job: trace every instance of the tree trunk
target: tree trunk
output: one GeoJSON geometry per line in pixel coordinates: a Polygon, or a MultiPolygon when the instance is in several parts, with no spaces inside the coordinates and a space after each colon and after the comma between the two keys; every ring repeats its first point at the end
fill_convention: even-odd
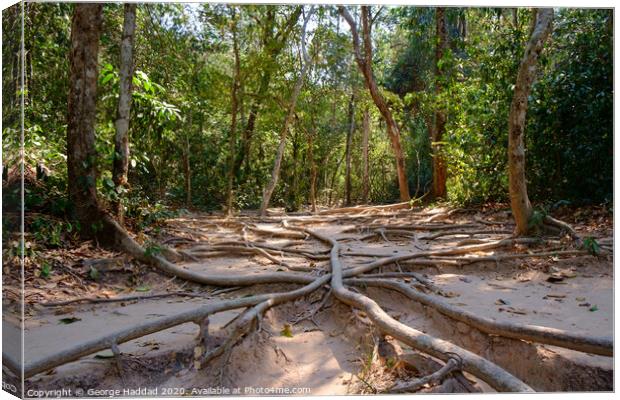
{"type": "Polygon", "coordinates": [[[371,20],[369,6],[362,6],[362,25],[364,45],[364,53],[362,55],[359,35],[357,29],[357,25],[351,15],[343,6],[338,6],[339,10],[344,19],[348,22],[352,34],[355,57],[358,65],[364,77],[366,85],[375,104],[381,113],[386,123],[388,135],[396,161],[396,165],[400,195],[400,201],[408,201],[410,198],[407,178],[406,173],[405,160],[400,141],[400,130],[388,106],[380,92],[373,74],[372,65],[371,20]]]}
{"type": "Polygon", "coordinates": [[[551,31],[553,15],[553,9],[545,9],[533,10],[533,27],[530,38],[527,44],[524,55],[519,68],[510,110],[509,121],[508,163],[509,171],[509,189],[512,212],[517,226],[516,233],[523,236],[529,232],[529,224],[533,211],[527,192],[527,187],[525,169],[525,158],[524,135],[528,98],[531,88],[536,76],[536,68],[537,60],[543,48],[544,43],[551,31]]]}
{"type": "Polygon", "coordinates": [[[98,174],[96,168],[97,154],[95,148],[95,134],[99,41],[102,25],[102,4],[80,3],[75,5],[72,19],[71,40],[69,59],[70,68],[68,106],[67,133],[67,152],[68,186],[69,197],[74,209],[75,216],[81,224],[81,234],[85,237],[106,237],[101,232],[104,228],[102,222],[104,215],[98,202],[96,184],[98,174]]]}
{"type": "Polygon", "coordinates": [[[192,115],[190,111],[189,116],[188,131],[185,135],[185,147],[183,153],[183,164],[184,176],[186,199],[186,206],[190,207],[192,203],[191,182],[191,169],[190,158],[191,152],[189,136],[189,132],[191,132],[192,126],[192,115]]]}
{"type": "Polygon", "coordinates": [[[310,59],[307,53],[305,41],[306,37],[306,28],[313,11],[312,7],[308,14],[304,19],[304,23],[302,29],[301,41],[302,55],[302,67],[292,94],[287,115],[280,133],[280,141],[273,167],[270,181],[264,189],[262,202],[260,210],[260,215],[264,216],[269,205],[270,200],[279,178],[281,165],[286,145],[286,140],[288,133],[289,126],[293,118],[297,101],[299,95],[310,63],[310,59]]]}
{"type": "Polygon", "coordinates": [[[317,169],[316,164],[314,158],[314,137],[316,134],[316,128],[313,123],[312,131],[309,135],[308,140],[308,162],[309,160],[311,174],[310,179],[310,189],[309,194],[310,198],[311,210],[313,213],[316,212],[316,191],[317,169]]]}
{"type": "Polygon", "coordinates": [[[349,103],[348,115],[349,117],[349,129],[347,133],[346,145],[345,154],[346,152],[345,171],[345,205],[350,207],[351,203],[351,192],[352,188],[351,181],[351,163],[352,143],[352,139],[355,128],[355,111],[354,96],[352,93],[349,103]]]}
{"type": "MultiPolygon", "coordinates": [[[[127,178],[129,162],[129,148],[128,133],[132,96],[133,64],[133,50],[134,36],[136,21],[136,3],[126,3],[124,6],[124,19],[122,40],[121,44],[120,89],[117,113],[117,118],[115,122],[115,149],[113,167],[113,180],[116,187],[126,187],[128,184],[127,178]]],[[[119,200],[112,204],[113,211],[121,225],[123,224],[123,208],[119,200]]]]}
{"type": "MultiPolygon", "coordinates": [[[[446,167],[442,152],[442,142],[445,131],[446,121],[446,114],[441,101],[435,112],[435,129],[432,131],[433,135],[432,139],[433,157],[433,195],[437,198],[445,198],[446,194],[446,167]]],[[[440,97],[443,89],[443,68],[439,65],[448,46],[448,42],[445,18],[445,8],[441,7],[436,7],[436,37],[437,41],[435,53],[435,90],[436,96],[440,97]]]]}
{"type": "Polygon", "coordinates": [[[235,172],[235,150],[237,122],[238,100],[238,93],[240,82],[240,67],[239,48],[237,34],[237,23],[235,13],[233,10],[233,20],[232,24],[234,63],[234,75],[231,90],[231,123],[229,137],[228,177],[227,212],[227,216],[232,216],[233,212],[234,192],[233,187],[235,172]]]}
{"type": "Polygon", "coordinates": [[[363,203],[368,204],[369,186],[369,147],[370,125],[370,117],[368,108],[366,107],[363,114],[363,128],[362,151],[363,168],[362,187],[362,195],[363,203]]]}

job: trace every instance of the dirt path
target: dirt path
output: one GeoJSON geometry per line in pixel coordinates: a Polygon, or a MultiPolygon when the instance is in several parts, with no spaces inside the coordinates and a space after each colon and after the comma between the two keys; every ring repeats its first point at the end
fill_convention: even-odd
{"type": "MultiPolygon", "coordinates": [[[[117,359],[107,350],[55,368],[52,373],[37,374],[26,382],[29,388],[46,389],[65,387],[88,389],[139,387],[157,388],[160,394],[170,388],[183,388],[184,394],[210,394],[191,389],[224,387],[245,388],[307,388],[311,394],[373,393],[388,389],[396,380],[411,379],[423,368],[392,369],[394,360],[376,354],[378,341],[384,340],[364,315],[326,295],[327,288],[269,310],[262,320],[260,332],[247,335],[230,353],[197,370],[193,363],[199,329],[195,323],[186,323],[121,344],[123,379],[119,378],[117,359]],[[319,305],[323,305],[313,317],[294,323],[319,305]]],[[[592,336],[612,335],[612,254],[595,257],[587,254],[563,255],[572,244],[550,238],[546,244],[474,252],[459,260],[448,257],[391,263],[371,272],[421,289],[463,310],[494,320],[551,327],[592,336]],[[548,256],[516,258],[470,263],[474,258],[538,252],[556,252],[548,256]]],[[[270,272],[318,276],[329,271],[328,246],[282,228],[282,217],[224,219],[220,217],[194,214],[169,221],[156,239],[174,249],[185,261],[176,261],[182,268],[209,275],[254,276],[270,272]]],[[[344,270],[387,257],[446,249],[509,238],[512,226],[503,212],[449,213],[445,210],[286,216],[287,221],[339,240],[344,270]]],[[[537,390],[609,390],[612,386],[612,358],[486,334],[391,291],[377,288],[357,289],[375,299],[391,317],[411,327],[452,342],[494,362],[537,390]]],[[[115,330],[121,331],[135,322],[168,317],[221,300],[294,289],[296,284],[252,285],[217,295],[216,289],[169,278],[143,266],[136,295],[173,290],[193,293],[193,297],[177,296],[102,304],[76,303],[59,307],[30,307],[26,324],[26,362],[32,362],[115,330]]],[[[212,315],[209,327],[213,342],[220,345],[227,336],[226,325],[244,310],[239,308],[212,315]]],[[[8,337],[19,333],[8,317],[2,323],[8,337]]],[[[483,382],[466,373],[476,390],[493,390],[483,382]]],[[[421,391],[453,391],[459,389],[445,383],[421,391]]],[[[603,225],[587,234],[604,238],[610,234],[603,225]]],[[[400,346],[398,358],[415,353],[407,346],[400,346]]],[[[66,293],[52,293],[51,300],[74,298],[66,293]]],[[[8,352],[19,350],[5,345],[8,352]]]]}

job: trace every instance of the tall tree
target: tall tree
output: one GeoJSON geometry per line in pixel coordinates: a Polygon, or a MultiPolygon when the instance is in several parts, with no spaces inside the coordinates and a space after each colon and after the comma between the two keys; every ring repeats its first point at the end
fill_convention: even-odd
{"type": "MultiPolygon", "coordinates": [[[[263,23],[263,34],[261,39],[263,50],[264,58],[273,62],[281,52],[285,46],[289,36],[296,24],[302,12],[302,7],[298,5],[279,29],[275,32],[275,21],[276,7],[269,7],[267,11],[267,15],[263,23]]],[[[260,80],[259,88],[256,96],[251,104],[246,124],[242,134],[242,145],[235,164],[235,170],[238,172],[242,165],[245,161],[244,175],[251,169],[250,162],[251,145],[261,104],[268,92],[274,69],[270,67],[263,69],[260,80]]]]}
{"type": "Polygon", "coordinates": [[[102,229],[103,213],[98,202],[96,184],[97,178],[95,140],[95,133],[99,40],[103,21],[102,4],[78,3],[74,8],[71,31],[71,45],[69,55],[70,70],[69,83],[67,130],[67,148],[68,192],[77,218],[82,224],[82,234],[88,237],[96,236],[102,229]]]}
{"type": "MultiPolygon", "coordinates": [[[[435,111],[434,129],[432,130],[433,164],[433,195],[438,198],[442,198],[446,196],[446,182],[447,174],[445,161],[442,152],[442,143],[446,125],[447,118],[445,109],[442,105],[443,101],[439,101],[435,111]]],[[[436,38],[435,61],[435,93],[439,98],[442,94],[444,76],[442,62],[445,52],[448,47],[448,40],[445,13],[445,8],[441,7],[436,7],[436,38]]]]}
{"type": "Polygon", "coordinates": [[[533,214],[533,209],[528,196],[525,169],[525,157],[524,134],[528,100],[532,85],[536,77],[537,61],[545,42],[551,31],[553,15],[553,9],[533,9],[532,26],[530,37],[525,49],[525,53],[520,64],[514,89],[513,99],[511,105],[509,119],[508,165],[509,171],[509,189],[512,212],[517,226],[516,233],[520,235],[527,234],[530,229],[530,221],[533,214]]]}
{"type": "Polygon", "coordinates": [[[240,84],[240,64],[239,47],[237,29],[237,20],[236,11],[233,5],[232,12],[232,17],[231,26],[233,43],[234,65],[234,74],[231,89],[231,120],[229,136],[228,178],[227,197],[227,213],[230,217],[233,213],[234,187],[233,189],[235,170],[235,161],[236,139],[238,104],[238,95],[240,84]]]}
{"type": "Polygon", "coordinates": [[[372,50],[371,29],[372,22],[370,6],[361,6],[362,29],[364,46],[364,52],[362,53],[361,45],[356,22],[344,6],[338,6],[340,13],[350,26],[353,41],[354,53],[357,63],[364,77],[366,85],[375,104],[381,113],[386,123],[388,135],[396,161],[396,165],[400,195],[401,201],[408,201],[410,197],[406,173],[405,160],[400,141],[400,130],[385,100],[381,94],[376,82],[373,72],[372,65],[372,50]]]}
{"type": "MultiPolygon", "coordinates": [[[[124,18],[120,60],[120,89],[115,127],[116,131],[115,138],[115,149],[113,167],[113,180],[116,187],[123,187],[127,186],[127,178],[129,162],[129,147],[128,134],[132,97],[132,85],[134,64],[133,57],[134,36],[136,23],[136,3],[126,3],[124,6],[124,18]]],[[[119,200],[113,204],[113,210],[121,225],[123,221],[123,208],[119,200]]]]}
{"type": "Polygon", "coordinates": [[[304,80],[310,65],[310,58],[307,52],[306,45],[306,31],[308,23],[314,11],[314,6],[310,10],[304,17],[301,38],[302,62],[302,66],[289,103],[288,111],[283,124],[280,134],[280,141],[273,167],[270,181],[263,191],[263,197],[260,210],[260,215],[265,215],[274,190],[278,182],[282,160],[284,153],[289,127],[294,116],[298,96],[299,96],[304,80]]]}
{"type": "Polygon", "coordinates": [[[351,169],[352,147],[352,142],[353,134],[355,130],[355,96],[356,95],[352,94],[349,103],[348,113],[349,119],[349,128],[347,132],[346,144],[345,151],[346,155],[345,166],[345,203],[347,206],[351,205],[351,193],[352,189],[351,178],[351,169]]]}
{"type": "Polygon", "coordinates": [[[363,114],[363,122],[362,131],[363,131],[362,144],[362,200],[365,204],[368,202],[369,190],[370,185],[369,180],[369,147],[370,125],[370,117],[368,107],[365,107],[363,114]]]}

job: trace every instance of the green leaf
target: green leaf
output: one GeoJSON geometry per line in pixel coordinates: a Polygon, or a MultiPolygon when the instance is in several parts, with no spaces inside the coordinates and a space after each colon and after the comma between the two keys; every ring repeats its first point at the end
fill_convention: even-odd
{"type": "Polygon", "coordinates": [[[45,262],[44,262],[40,270],[40,276],[44,278],[50,277],[49,276],[51,272],[51,267],[49,263],[45,262]]]}
{"type": "Polygon", "coordinates": [[[151,290],[150,286],[146,285],[144,285],[136,288],[135,291],[140,292],[147,292],[151,290]]]}
{"type": "Polygon", "coordinates": [[[280,333],[281,336],[292,338],[293,337],[293,333],[292,332],[291,327],[289,324],[285,324],[283,328],[280,333]]]}
{"type": "Polygon", "coordinates": [[[89,272],[89,278],[96,281],[98,280],[100,276],[99,272],[95,267],[91,266],[89,272]]]}
{"type": "Polygon", "coordinates": [[[594,305],[588,309],[590,310],[588,311],[593,312],[598,311],[598,309],[597,305],[594,305]]]}
{"type": "Polygon", "coordinates": [[[101,83],[104,84],[111,80],[114,76],[111,72],[110,74],[108,74],[102,79],[101,83]]]}

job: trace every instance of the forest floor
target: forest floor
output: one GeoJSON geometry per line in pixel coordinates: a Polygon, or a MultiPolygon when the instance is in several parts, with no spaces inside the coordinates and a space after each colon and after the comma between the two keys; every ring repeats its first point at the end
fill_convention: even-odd
{"type": "MultiPolygon", "coordinates": [[[[250,213],[234,217],[193,213],[169,220],[135,239],[144,243],[151,240],[174,250],[178,267],[206,275],[238,277],[277,274],[320,276],[330,271],[329,247],[307,234],[286,229],[289,224],[337,239],[344,271],[390,257],[460,248],[474,248],[461,254],[414,257],[384,265],[357,277],[398,282],[460,310],[495,321],[562,329],[587,336],[611,336],[613,331],[613,221],[611,212],[595,207],[568,210],[561,216],[582,238],[593,237],[599,246],[597,254],[576,248],[571,238],[543,237],[537,242],[477,250],[477,246],[509,238],[514,227],[507,207],[496,205],[475,209],[452,209],[441,207],[408,210],[374,209],[344,209],[340,212],[286,214],[275,210],[263,218],[250,213]]],[[[209,343],[198,349],[199,326],[190,321],[119,344],[120,355],[106,349],[31,377],[26,382],[27,388],[50,390],[61,388],[102,390],[132,388],[158,389],[157,395],[216,395],[215,388],[240,388],[240,394],[260,394],[260,388],[304,388],[295,394],[346,394],[387,392],[396,385],[430,374],[441,366],[435,359],[381,334],[365,313],[337,300],[327,285],[310,294],[268,309],[257,330],[253,330],[226,353],[201,366],[199,354],[224,343],[236,318],[243,314],[244,308],[223,311],[209,317],[209,343]]],[[[35,276],[34,268],[26,269],[25,358],[28,364],[140,322],[174,316],[210,303],[267,293],[284,292],[298,288],[300,284],[278,283],[223,287],[196,284],[164,274],[121,253],[108,252],[87,241],[78,247],[49,250],[43,256],[54,265],[49,277],[35,276]]],[[[607,391],[613,388],[613,358],[490,334],[388,288],[356,284],[354,290],[375,300],[390,317],[408,326],[453,343],[495,363],[538,391],[607,391]]],[[[494,391],[488,384],[468,373],[453,373],[437,383],[423,385],[418,392],[494,391]]],[[[17,293],[17,283],[5,275],[4,320],[5,352],[18,352],[19,348],[5,346],[19,334],[18,307],[10,295],[17,293]]]]}

